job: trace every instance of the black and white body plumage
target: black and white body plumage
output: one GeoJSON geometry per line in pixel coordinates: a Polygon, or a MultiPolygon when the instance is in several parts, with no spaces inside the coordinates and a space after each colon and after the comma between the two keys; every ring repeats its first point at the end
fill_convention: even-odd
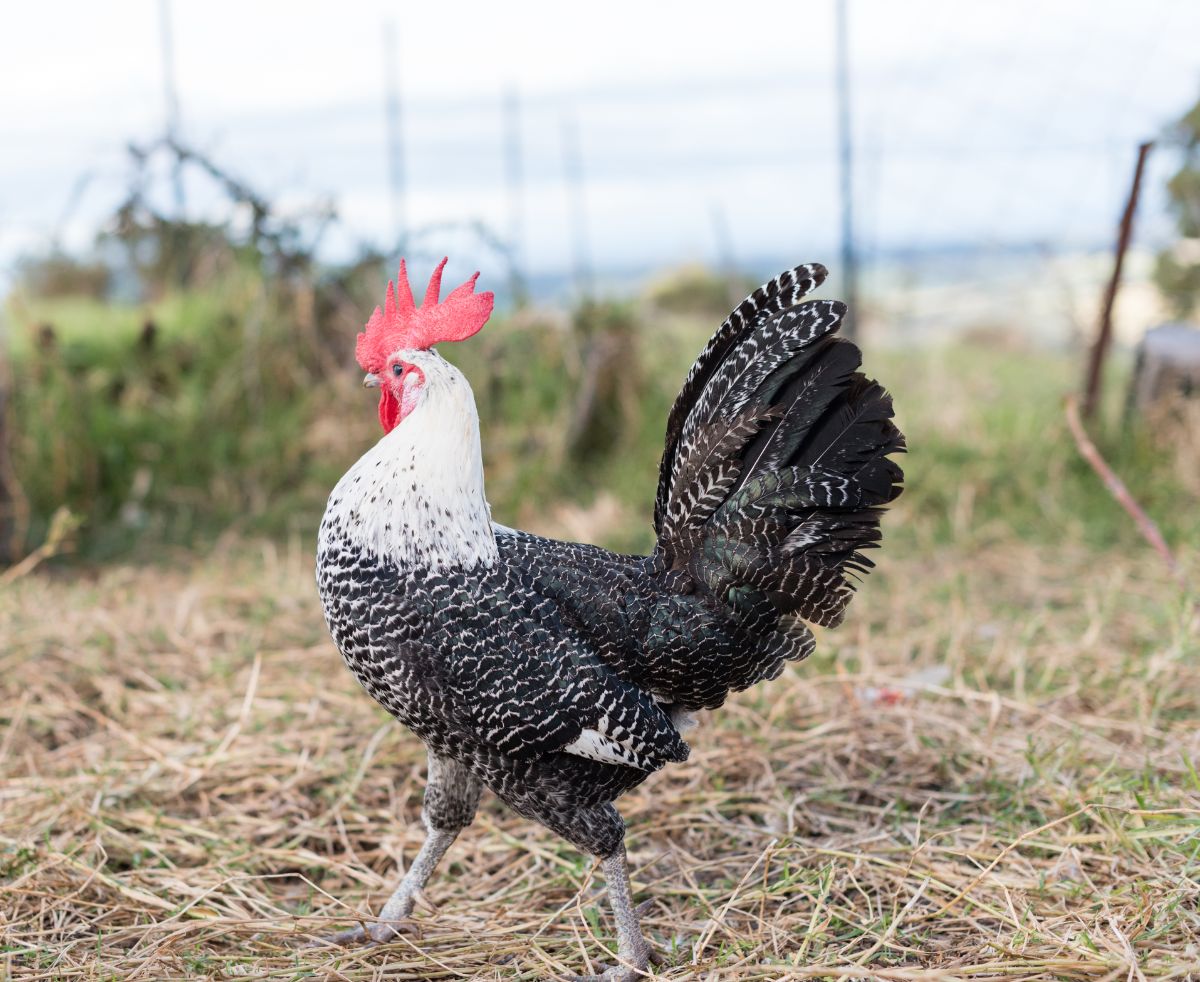
{"type": "Polygon", "coordinates": [[[594,546],[555,541],[493,525],[486,504],[475,407],[466,379],[432,350],[398,351],[397,360],[421,370],[423,387],[412,411],[348,472],[331,495],[320,533],[317,578],[329,630],[352,671],[372,696],[427,744],[431,769],[425,816],[431,838],[382,917],[376,937],[388,937],[443,851],[471,818],[482,787],[606,863],[618,918],[624,974],[644,967],[647,950],[630,905],[623,863],[623,824],[612,802],[660,768],[689,756],[682,734],[693,710],[718,708],[730,693],[779,675],[785,663],[809,655],[814,642],[807,624],[837,625],[853,592],[853,576],[872,565],[861,551],[878,543],[881,509],[900,493],[901,470],[888,456],[904,449],[886,391],[859,373],[860,350],[836,335],[845,307],[836,301],[801,301],[826,275],[823,267],[811,264],[785,272],[749,296],[718,329],[694,365],[669,416],[655,509],[656,548],[650,556],[617,555],[594,546]]]}

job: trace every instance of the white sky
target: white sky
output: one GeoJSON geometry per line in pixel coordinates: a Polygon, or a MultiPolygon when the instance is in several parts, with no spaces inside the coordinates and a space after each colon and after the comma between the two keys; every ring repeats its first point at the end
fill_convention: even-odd
{"type": "MultiPolygon", "coordinates": [[[[502,154],[501,97],[510,86],[522,94],[525,256],[533,273],[569,268],[571,249],[561,143],[564,119],[577,120],[586,178],[586,215],[592,254],[601,267],[715,258],[713,209],[724,211],[738,260],[828,258],[839,237],[833,75],[833,0],[780,3],[488,3],[416,4],[347,0],[338,3],[172,0],[183,135],[272,198],[299,207],[324,197],[335,200],[346,226],[329,248],[345,252],[356,239],[383,244],[391,237],[382,100],[382,24],[393,19],[399,29],[410,223],[481,219],[505,234],[510,224],[502,154]]],[[[1041,241],[1062,247],[1110,239],[1139,138],[1155,135],[1200,95],[1200,3],[1195,0],[989,2],[850,0],[859,226],[867,250],[1041,241]]],[[[18,253],[50,242],[81,173],[93,176],[63,232],[68,244],[83,245],[120,198],[128,171],[123,146],[162,132],[164,112],[157,1],[68,2],[6,5],[0,48],[0,277],[18,253]]],[[[1167,228],[1158,188],[1172,161],[1164,154],[1155,159],[1142,234],[1152,236],[1167,228]]],[[[198,185],[188,195],[197,213],[216,204],[198,185]]]]}

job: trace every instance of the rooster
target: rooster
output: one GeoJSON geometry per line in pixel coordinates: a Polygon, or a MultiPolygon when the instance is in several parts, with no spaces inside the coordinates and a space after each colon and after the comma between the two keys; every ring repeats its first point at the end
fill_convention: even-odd
{"type": "Polygon", "coordinates": [[[385,942],[402,930],[423,887],[456,836],[472,821],[483,788],[488,788],[521,815],[540,823],[600,861],[615,917],[619,965],[597,978],[629,981],[644,973],[651,955],[632,896],[617,799],[666,764],[686,761],[692,712],[719,707],[730,693],[776,676],[815,647],[810,624],[836,626],[853,594],[853,578],[873,565],[860,551],[877,544],[882,507],[899,495],[902,472],[889,455],[905,448],[885,389],[859,373],[860,350],[836,334],[846,310],[837,300],[800,301],[827,276],[817,263],[788,270],[749,295],[718,328],[692,368],[668,417],[654,513],[657,543],[650,556],[619,555],[591,545],[548,539],[495,524],[485,494],[478,418],[470,384],[434,347],[438,343],[465,341],[481,329],[493,311],[492,293],[475,293],[477,274],[439,301],[443,261],[432,275],[421,307],[414,302],[404,263],[355,346],[366,386],[380,389],[378,416],[385,435],[337,482],[318,532],[317,581],[327,625],[349,668],[371,696],[423,741],[428,751],[424,844],[377,920],[327,940],[385,942]]]}

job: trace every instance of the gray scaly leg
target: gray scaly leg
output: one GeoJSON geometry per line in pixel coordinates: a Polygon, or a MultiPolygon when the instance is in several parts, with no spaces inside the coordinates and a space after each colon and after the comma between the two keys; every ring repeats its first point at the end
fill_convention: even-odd
{"type": "Polygon", "coordinates": [[[384,906],[377,922],[369,926],[360,925],[321,940],[330,944],[343,944],[366,941],[380,943],[389,941],[406,928],[405,921],[411,914],[417,898],[445,853],[461,831],[472,821],[481,791],[481,785],[470,772],[455,761],[435,756],[431,751],[428,758],[428,776],[422,816],[427,831],[423,845],[396,889],[384,906]]]}
{"type": "Polygon", "coordinates": [[[639,914],[633,903],[631,886],[628,872],[626,851],[623,841],[617,850],[600,861],[605,876],[609,898],[613,909],[617,929],[619,966],[607,969],[601,976],[581,976],[578,982],[633,982],[644,977],[652,957],[651,949],[641,931],[639,914]]]}

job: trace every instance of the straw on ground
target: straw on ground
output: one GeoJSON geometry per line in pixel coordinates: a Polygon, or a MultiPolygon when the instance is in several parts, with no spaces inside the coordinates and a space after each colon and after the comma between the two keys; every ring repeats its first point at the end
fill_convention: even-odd
{"type": "MultiPolygon", "coordinates": [[[[703,719],[689,763],[666,769],[623,802],[637,899],[651,901],[645,926],[665,959],[659,977],[722,979],[1161,979],[1200,976],[1200,646],[1187,609],[1155,557],[1003,542],[981,551],[949,547],[889,555],[883,573],[870,579],[842,631],[821,636],[818,656],[703,719]],[[949,670],[939,685],[920,672],[941,664],[949,670]]],[[[25,576],[0,594],[0,974],[15,979],[560,978],[611,958],[606,904],[588,861],[551,835],[490,801],[428,892],[439,910],[418,912],[420,933],[374,949],[303,949],[306,938],[372,915],[419,844],[423,749],[358,690],[324,634],[305,548],[265,546],[170,567],[114,567],[90,577],[25,576]]]]}

